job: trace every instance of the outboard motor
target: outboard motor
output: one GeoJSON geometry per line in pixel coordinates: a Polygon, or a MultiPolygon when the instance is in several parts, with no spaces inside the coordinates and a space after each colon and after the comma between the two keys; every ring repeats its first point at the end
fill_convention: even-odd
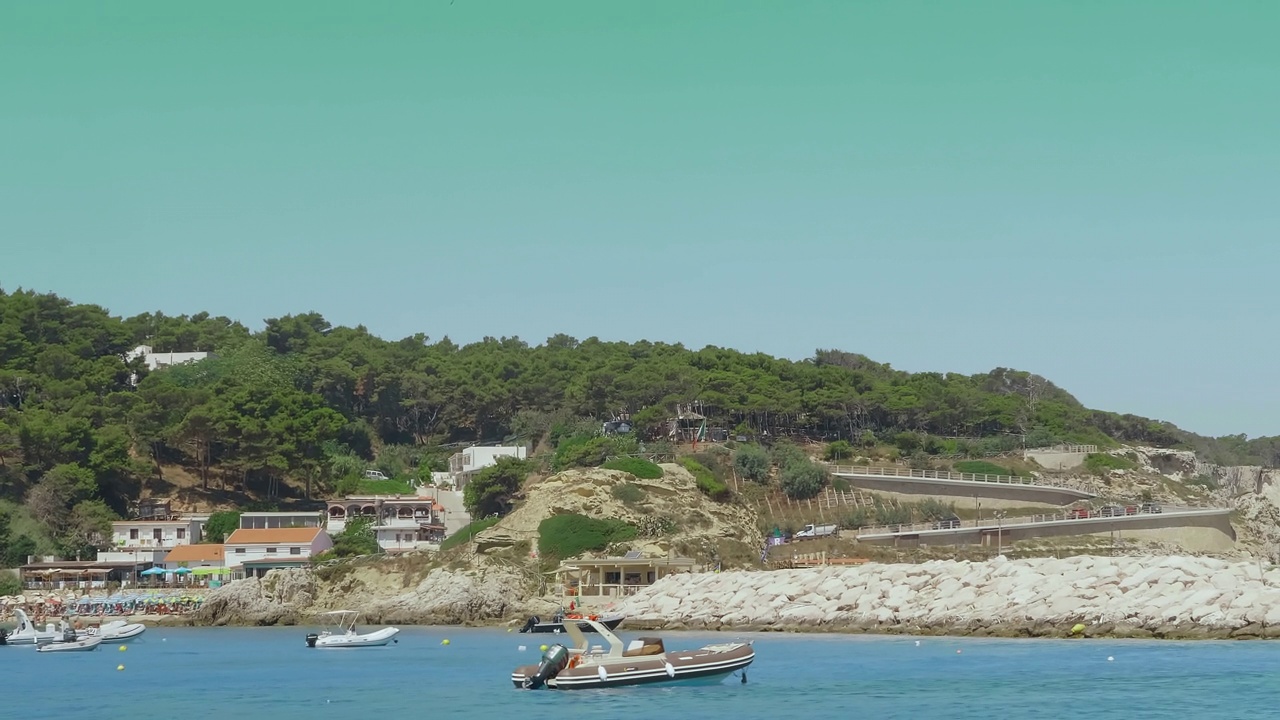
{"type": "Polygon", "coordinates": [[[526,633],[531,632],[536,625],[540,622],[540,618],[536,615],[530,617],[525,624],[519,631],[521,633],[526,633]]]}
{"type": "Polygon", "coordinates": [[[0,627],[0,646],[7,645],[8,631],[0,627]]]}
{"type": "Polygon", "coordinates": [[[67,643],[72,643],[77,641],[78,639],[76,631],[72,627],[64,625],[62,636],[62,642],[67,643]]]}
{"type": "Polygon", "coordinates": [[[311,648],[315,648],[319,635],[316,633],[309,633],[305,638],[307,647],[311,648]]]}
{"type": "Polygon", "coordinates": [[[522,684],[525,689],[538,689],[544,686],[546,681],[556,677],[558,673],[564,669],[568,663],[569,653],[566,647],[561,644],[554,644],[548,648],[533,675],[525,678],[522,684]]]}

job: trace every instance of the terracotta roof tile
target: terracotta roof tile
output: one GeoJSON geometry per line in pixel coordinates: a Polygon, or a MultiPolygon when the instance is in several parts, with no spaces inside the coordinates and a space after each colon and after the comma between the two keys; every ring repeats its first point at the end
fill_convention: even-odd
{"type": "Polygon", "coordinates": [[[236,529],[226,540],[225,545],[250,545],[268,543],[293,544],[311,544],[324,529],[318,528],[269,528],[267,529],[236,529]]]}

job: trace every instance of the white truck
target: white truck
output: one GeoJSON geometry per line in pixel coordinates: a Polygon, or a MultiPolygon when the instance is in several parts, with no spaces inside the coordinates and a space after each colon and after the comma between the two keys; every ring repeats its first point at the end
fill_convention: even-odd
{"type": "Polygon", "coordinates": [[[808,524],[801,530],[796,532],[793,537],[795,540],[810,539],[838,535],[838,526],[835,524],[822,525],[808,524]]]}

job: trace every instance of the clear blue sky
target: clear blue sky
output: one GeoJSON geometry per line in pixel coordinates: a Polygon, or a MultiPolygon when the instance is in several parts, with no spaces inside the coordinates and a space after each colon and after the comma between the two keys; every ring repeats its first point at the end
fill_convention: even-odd
{"type": "Polygon", "coordinates": [[[263,318],[311,310],[392,338],[420,332],[461,342],[510,334],[538,343],[551,334],[714,344],[802,359],[821,346],[860,352],[903,369],[977,372],[1004,365],[1041,373],[1094,407],[1157,417],[1203,433],[1280,434],[1280,383],[1276,383],[1280,201],[1279,4],[1272,2],[853,2],[457,0],[361,3],[309,2],[7,3],[0,11],[0,214],[3,221],[0,285],[50,291],[120,313],[213,311],[259,327],[263,318]]]}

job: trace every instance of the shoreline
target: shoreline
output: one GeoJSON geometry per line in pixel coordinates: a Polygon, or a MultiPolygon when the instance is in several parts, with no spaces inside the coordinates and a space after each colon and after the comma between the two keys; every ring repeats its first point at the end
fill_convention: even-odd
{"type": "MultiPolygon", "coordinates": [[[[776,625],[754,624],[734,625],[690,623],[678,621],[642,621],[627,618],[616,631],[623,635],[644,632],[681,632],[819,635],[860,635],[963,638],[1160,640],[1179,641],[1208,640],[1265,640],[1280,639],[1280,625],[1251,624],[1236,628],[1216,628],[1193,624],[1171,623],[1152,628],[1123,623],[1086,624],[1080,633],[1071,633],[1074,624],[1042,622],[934,626],[834,624],[822,625],[776,625]]],[[[248,619],[218,623],[206,622],[194,617],[169,616],[121,618],[146,624],[148,628],[281,627],[306,627],[311,625],[307,617],[285,618],[283,622],[262,623],[248,619]]],[[[400,627],[454,629],[506,629],[513,634],[522,621],[513,618],[459,623],[413,622],[384,623],[400,627]]],[[[380,621],[366,625],[385,624],[380,621]]]]}

